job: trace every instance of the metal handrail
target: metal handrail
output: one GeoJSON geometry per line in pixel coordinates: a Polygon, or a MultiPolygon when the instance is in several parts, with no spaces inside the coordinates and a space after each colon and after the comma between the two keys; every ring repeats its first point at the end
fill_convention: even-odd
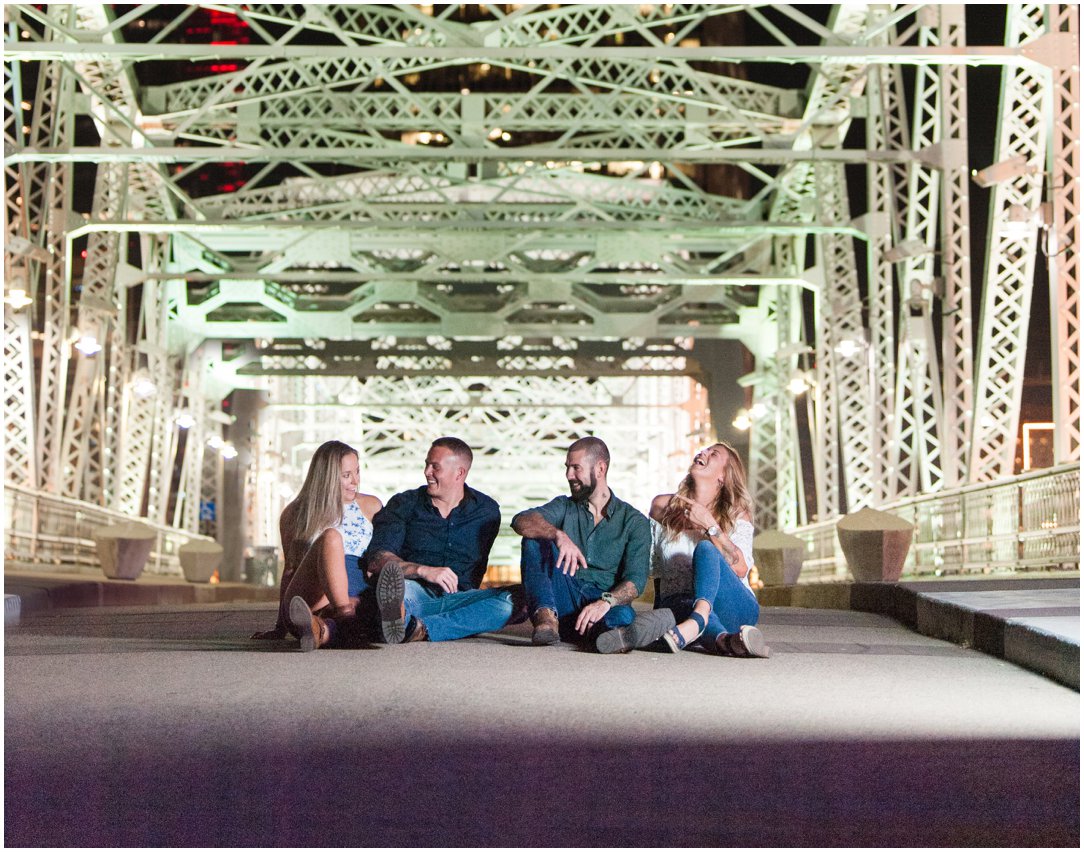
{"type": "MultiPolygon", "coordinates": [[[[987,483],[981,483],[902,499],[874,507],[910,521],[916,529],[904,568],[904,576],[947,576],[1002,573],[1079,567],[1080,525],[1079,465],[1067,464],[987,483]]],[[[791,532],[808,543],[800,582],[819,582],[847,578],[848,572],[836,531],[837,519],[803,526],[791,532]]]]}
{"type": "Polygon", "coordinates": [[[97,567],[99,563],[93,533],[104,526],[136,520],[155,530],[155,543],[144,570],[150,574],[167,575],[182,575],[178,552],[183,543],[194,540],[214,541],[209,537],[187,532],[140,517],[136,518],[114,510],[62,496],[6,484],[4,490],[4,554],[6,562],[27,564],[37,568],[69,566],[97,567]]]}
{"type": "MultiPolygon", "coordinates": [[[[1000,480],[922,495],[878,506],[915,524],[915,533],[904,569],[905,576],[937,576],[1036,570],[1079,566],[1079,466],[1070,464],[1000,480]]],[[[76,500],[9,484],[5,486],[5,560],[42,567],[81,565],[94,568],[99,564],[93,534],[97,528],[134,519],[117,511],[76,500]]],[[[836,519],[795,528],[793,534],[807,541],[807,551],[800,582],[815,582],[847,578],[847,568],[836,534],[836,519]]],[[[152,574],[181,575],[177,550],[188,540],[210,538],[138,518],[156,532],[156,542],[145,570],[152,574]]]]}

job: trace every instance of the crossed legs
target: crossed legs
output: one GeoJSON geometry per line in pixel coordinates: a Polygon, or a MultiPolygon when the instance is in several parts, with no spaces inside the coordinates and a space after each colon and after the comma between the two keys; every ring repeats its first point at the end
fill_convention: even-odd
{"type": "MultiPolygon", "coordinates": [[[[736,633],[745,625],[755,625],[759,617],[759,606],[754,595],[737,576],[717,548],[708,541],[702,541],[695,547],[693,559],[694,601],[692,608],[706,623],[701,640],[706,647],[714,647],[719,636],[736,633]]],[[[687,617],[675,627],[687,642],[691,642],[701,631],[700,625],[691,618],[687,617]]],[[[688,605],[682,606],[678,602],[668,603],[663,601],[658,605],[671,607],[679,616],[682,611],[689,612],[688,605]]]]}

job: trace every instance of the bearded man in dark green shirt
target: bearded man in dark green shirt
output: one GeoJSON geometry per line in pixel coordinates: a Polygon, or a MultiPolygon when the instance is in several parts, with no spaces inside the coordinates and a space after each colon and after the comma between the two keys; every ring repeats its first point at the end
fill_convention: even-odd
{"type": "MultiPolygon", "coordinates": [[[[563,638],[570,641],[596,636],[603,631],[632,625],[636,614],[630,603],[641,594],[649,576],[650,528],[647,517],[614,494],[607,481],[610,458],[606,443],[594,436],[573,442],[566,455],[566,474],[571,496],[560,496],[540,507],[519,512],[512,520],[512,528],[523,537],[521,567],[528,609],[534,625],[532,640],[535,645],[555,644],[563,638]]],[[[663,626],[654,638],[662,635],[663,626]]]]}

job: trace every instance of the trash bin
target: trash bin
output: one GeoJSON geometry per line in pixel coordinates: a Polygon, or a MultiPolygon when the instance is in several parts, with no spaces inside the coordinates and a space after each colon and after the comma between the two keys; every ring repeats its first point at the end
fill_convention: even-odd
{"type": "Polygon", "coordinates": [[[278,579],[278,561],[277,546],[251,546],[252,555],[245,558],[245,574],[244,581],[251,584],[274,587],[278,579]]]}

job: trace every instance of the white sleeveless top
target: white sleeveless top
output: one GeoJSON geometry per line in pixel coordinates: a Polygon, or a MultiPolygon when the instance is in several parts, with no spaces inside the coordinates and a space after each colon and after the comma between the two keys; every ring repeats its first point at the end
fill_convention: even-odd
{"type": "MultiPolygon", "coordinates": [[[[664,598],[674,594],[693,595],[693,553],[697,544],[704,539],[686,532],[669,539],[663,526],[652,519],[651,524],[652,538],[651,561],[651,574],[660,580],[659,596],[664,598]]],[[[739,518],[728,537],[742,553],[748,566],[753,567],[752,543],[754,528],[751,522],[739,518]]],[[[749,589],[748,572],[741,582],[749,589]]]]}
{"type": "Polygon", "coordinates": [[[343,539],[345,554],[360,557],[365,553],[373,535],[373,525],[362,512],[356,501],[352,501],[343,505],[343,521],[338,525],[331,528],[340,531],[343,539]]]}

